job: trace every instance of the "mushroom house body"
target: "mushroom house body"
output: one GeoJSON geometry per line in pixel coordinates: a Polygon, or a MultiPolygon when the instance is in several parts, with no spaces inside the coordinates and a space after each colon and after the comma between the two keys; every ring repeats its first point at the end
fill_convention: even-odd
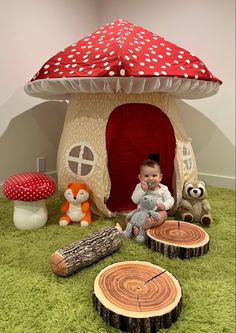
{"type": "Polygon", "coordinates": [[[58,170],[59,188],[63,189],[71,179],[77,179],[85,181],[91,189],[92,211],[99,215],[104,214],[109,215],[109,211],[128,211],[136,207],[131,200],[131,196],[137,182],[137,177],[140,163],[151,154],[158,154],[163,172],[163,181],[169,188],[176,198],[181,198],[183,183],[191,177],[196,177],[197,171],[195,160],[190,140],[178,120],[174,97],[167,94],[156,93],[138,94],[114,93],[109,94],[101,93],[99,94],[71,94],[67,113],[58,153],[58,170]]]}
{"type": "Polygon", "coordinates": [[[78,181],[86,182],[90,189],[91,211],[98,215],[112,216],[112,212],[130,211],[136,207],[131,200],[131,195],[138,180],[139,166],[141,162],[151,156],[158,156],[163,175],[162,183],[167,185],[175,198],[175,208],[177,208],[182,198],[183,184],[190,179],[197,178],[197,167],[191,142],[179,119],[175,98],[203,98],[216,94],[222,82],[214,76],[200,60],[189,52],[169,42],[164,38],[125,20],[117,20],[108,24],[87,37],[75,43],[48,60],[30,82],[26,84],[25,91],[32,96],[48,99],[68,99],[69,103],[59,147],[57,161],[58,189],[63,191],[69,182],[78,181]]]}

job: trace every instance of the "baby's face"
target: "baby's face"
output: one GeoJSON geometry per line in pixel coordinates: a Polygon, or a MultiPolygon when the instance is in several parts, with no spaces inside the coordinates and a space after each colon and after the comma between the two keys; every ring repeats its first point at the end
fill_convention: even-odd
{"type": "Polygon", "coordinates": [[[153,182],[153,184],[152,188],[158,186],[162,178],[162,176],[160,172],[160,170],[158,166],[151,167],[147,166],[143,166],[140,171],[139,177],[140,181],[149,182],[153,182]]]}

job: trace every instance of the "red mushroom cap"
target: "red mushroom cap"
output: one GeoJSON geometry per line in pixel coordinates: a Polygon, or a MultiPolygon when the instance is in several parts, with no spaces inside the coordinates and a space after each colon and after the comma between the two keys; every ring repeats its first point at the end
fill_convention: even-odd
{"type": "Polygon", "coordinates": [[[60,99],[65,99],[68,93],[83,92],[110,92],[114,91],[137,92],[151,92],[155,91],[168,92],[178,97],[185,98],[200,98],[212,95],[218,91],[221,81],[211,73],[201,60],[188,51],[145,29],[127,21],[120,19],[106,25],[98,30],[61,51],[46,62],[39,71],[25,87],[26,93],[33,96],[49,99],[55,98],[60,99]]]}
{"type": "Polygon", "coordinates": [[[3,187],[3,193],[7,198],[11,200],[28,201],[35,201],[45,199],[49,197],[55,192],[56,188],[55,182],[52,178],[45,174],[37,172],[24,172],[26,173],[21,173],[11,176],[4,182],[3,187]]]}

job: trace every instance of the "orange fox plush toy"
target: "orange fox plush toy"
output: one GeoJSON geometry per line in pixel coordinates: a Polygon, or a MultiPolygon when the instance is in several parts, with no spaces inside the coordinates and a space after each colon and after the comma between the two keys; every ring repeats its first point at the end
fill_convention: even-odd
{"type": "Polygon", "coordinates": [[[64,196],[66,200],[62,203],[61,207],[61,211],[64,215],[59,219],[59,226],[66,226],[73,222],[80,223],[81,226],[84,227],[88,226],[91,222],[91,213],[89,203],[88,201],[89,197],[89,189],[85,183],[69,183],[64,193],[64,196]]]}

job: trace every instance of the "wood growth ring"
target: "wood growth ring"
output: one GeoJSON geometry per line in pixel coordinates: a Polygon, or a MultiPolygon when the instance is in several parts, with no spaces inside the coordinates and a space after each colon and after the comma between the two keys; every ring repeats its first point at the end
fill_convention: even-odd
{"type": "Polygon", "coordinates": [[[168,220],[158,227],[147,230],[147,246],[153,250],[160,252],[166,255],[170,258],[174,258],[178,257],[182,259],[187,259],[192,257],[199,256],[203,255],[208,252],[209,248],[209,237],[206,231],[200,227],[196,225],[187,222],[171,220],[168,220]]]}
{"type": "Polygon", "coordinates": [[[181,301],[182,297],[181,288],[177,280],[174,276],[164,269],[148,262],[136,261],[125,261],[108,266],[99,273],[94,282],[94,294],[93,299],[95,308],[103,318],[111,325],[122,330],[134,333],[156,332],[160,328],[168,328],[178,317],[181,310],[181,301]]]}

